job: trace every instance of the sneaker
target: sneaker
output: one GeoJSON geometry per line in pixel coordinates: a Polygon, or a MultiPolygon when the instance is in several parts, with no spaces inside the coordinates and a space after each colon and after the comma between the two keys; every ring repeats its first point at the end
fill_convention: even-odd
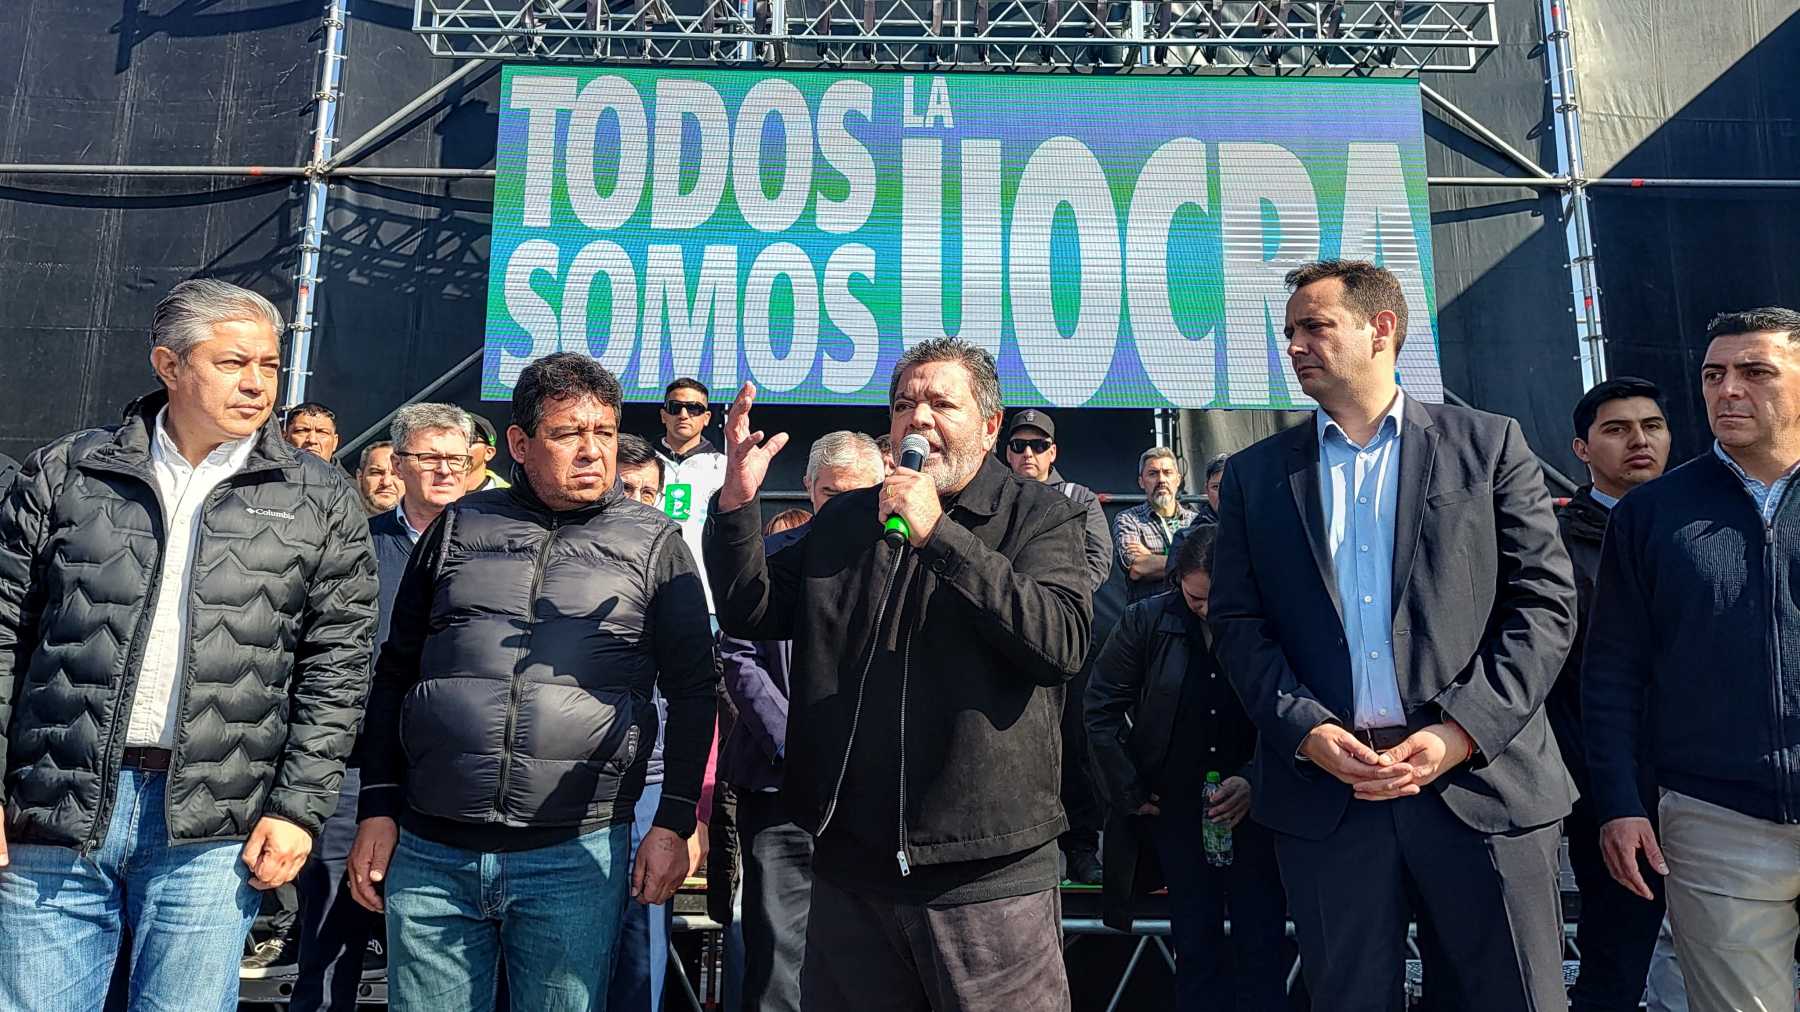
{"type": "Polygon", "coordinates": [[[367,944],[363,961],[361,975],[364,980],[374,980],[384,978],[387,972],[387,957],[383,941],[372,937],[367,944]]]}
{"type": "Polygon", "coordinates": [[[294,948],[286,937],[275,936],[256,944],[249,955],[242,960],[240,966],[240,978],[257,979],[293,974],[296,970],[294,948]]]}
{"type": "Polygon", "coordinates": [[[1096,853],[1089,851],[1078,851],[1066,854],[1066,879],[1073,883],[1083,885],[1099,885],[1103,879],[1103,867],[1096,853]]]}

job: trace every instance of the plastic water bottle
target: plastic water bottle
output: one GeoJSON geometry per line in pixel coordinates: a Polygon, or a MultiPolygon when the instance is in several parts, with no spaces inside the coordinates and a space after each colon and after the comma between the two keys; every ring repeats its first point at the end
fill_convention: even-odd
{"type": "MultiPolygon", "coordinates": [[[[1204,821],[1203,834],[1204,853],[1208,864],[1217,867],[1230,866],[1233,860],[1232,829],[1224,822],[1207,816],[1204,821]]],[[[1207,773],[1203,792],[1203,809],[1210,809],[1216,796],[1222,791],[1221,775],[1215,771],[1207,773]]]]}

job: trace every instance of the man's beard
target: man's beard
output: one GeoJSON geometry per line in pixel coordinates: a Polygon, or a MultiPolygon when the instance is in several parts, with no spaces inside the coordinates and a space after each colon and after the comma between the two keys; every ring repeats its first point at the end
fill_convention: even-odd
{"type": "Polygon", "coordinates": [[[1177,509],[1177,499],[1172,491],[1159,489],[1150,495],[1149,500],[1154,509],[1161,514],[1172,514],[1177,509]]]}
{"type": "Polygon", "coordinates": [[[940,496],[948,496],[960,490],[980,467],[986,451],[972,442],[968,445],[957,445],[945,438],[940,458],[936,460],[928,460],[922,472],[932,478],[940,496]]]}

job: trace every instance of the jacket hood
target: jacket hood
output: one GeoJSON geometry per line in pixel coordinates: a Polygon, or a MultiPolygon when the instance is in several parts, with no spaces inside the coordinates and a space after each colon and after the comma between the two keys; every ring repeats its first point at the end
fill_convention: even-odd
{"type": "Polygon", "coordinates": [[[653,451],[659,456],[676,463],[681,463],[693,457],[710,453],[722,453],[709,439],[702,435],[693,448],[684,453],[677,454],[666,445],[666,436],[657,438],[652,445],[653,451]]]}

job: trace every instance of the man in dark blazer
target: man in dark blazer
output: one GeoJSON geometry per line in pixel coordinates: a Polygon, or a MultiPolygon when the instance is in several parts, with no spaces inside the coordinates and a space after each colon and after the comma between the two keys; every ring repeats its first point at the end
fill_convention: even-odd
{"type": "Polygon", "coordinates": [[[1234,455],[1224,477],[1210,614],[1218,657],[1258,729],[1253,817],[1274,831],[1313,1007],[1341,1012],[1396,1012],[1401,1006],[1408,915],[1429,927],[1426,949],[1444,957],[1426,968],[1434,1005],[1466,1012],[1564,1009],[1557,869],[1558,821],[1568,813],[1575,793],[1542,711],[1573,634],[1575,591],[1543,476],[1515,421],[1477,411],[1423,403],[1400,394],[1394,374],[1408,314],[1402,289],[1392,274],[1365,262],[1327,260],[1290,273],[1286,328],[1290,360],[1301,388],[1321,405],[1315,418],[1234,455]]]}

